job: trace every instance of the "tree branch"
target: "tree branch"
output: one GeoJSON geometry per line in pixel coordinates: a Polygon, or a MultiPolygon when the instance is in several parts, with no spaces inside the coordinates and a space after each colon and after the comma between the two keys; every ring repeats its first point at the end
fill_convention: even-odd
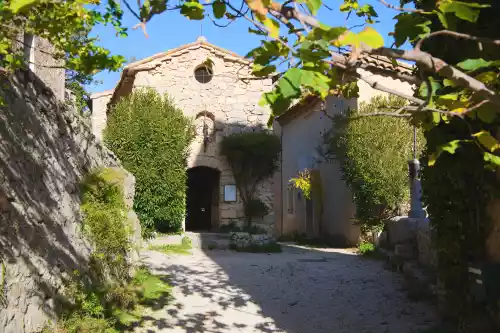
{"type": "MultiPolygon", "coordinates": [[[[451,80],[458,85],[476,92],[480,96],[490,100],[496,105],[500,106],[500,98],[497,93],[488,88],[481,82],[448,64],[444,61],[425,52],[418,50],[402,50],[382,47],[375,49],[363,44],[360,47],[362,53],[366,53],[372,55],[377,55],[393,59],[401,59],[415,62],[426,69],[431,71],[451,80]]],[[[313,17],[302,13],[291,7],[282,5],[274,2],[270,5],[272,9],[279,12],[287,19],[294,19],[300,22],[304,22],[313,27],[320,27],[319,22],[313,17]]],[[[332,54],[332,59],[344,68],[349,67],[347,60],[343,57],[339,57],[332,54]]]]}
{"type": "Polygon", "coordinates": [[[369,54],[382,56],[394,59],[400,59],[413,61],[427,69],[444,77],[449,79],[458,85],[476,92],[480,96],[490,100],[496,105],[500,105],[500,98],[497,93],[490,89],[483,83],[448,64],[440,58],[434,57],[428,53],[414,49],[412,50],[403,50],[387,48],[383,47],[374,49],[363,44],[360,47],[362,51],[369,54]]]}
{"type": "Polygon", "coordinates": [[[405,12],[409,12],[425,14],[431,14],[428,12],[426,12],[422,10],[418,9],[407,8],[395,6],[389,3],[384,0],[378,0],[378,2],[387,7],[394,10],[405,12]]]}
{"type": "Polygon", "coordinates": [[[460,39],[464,39],[474,41],[481,43],[494,44],[492,45],[500,46],[500,40],[495,40],[490,38],[484,37],[478,37],[463,33],[447,30],[442,30],[440,31],[436,31],[429,34],[425,36],[416,43],[415,48],[417,50],[421,50],[421,46],[423,45],[424,41],[428,40],[436,36],[443,35],[451,36],[460,39]]]}

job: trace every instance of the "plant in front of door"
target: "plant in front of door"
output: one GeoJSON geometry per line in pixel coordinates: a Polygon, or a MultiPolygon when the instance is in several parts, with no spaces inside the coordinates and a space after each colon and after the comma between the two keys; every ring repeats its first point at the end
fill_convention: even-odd
{"type": "Polygon", "coordinates": [[[270,178],[274,173],[277,170],[281,145],[278,137],[271,133],[263,131],[251,132],[237,133],[224,137],[221,144],[221,155],[225,157],[232,171],[245,209],[246,220],[248,226],[252,226],[252,219],[256,216],[256,212],[261,215],[263,212],[262,205],[266,206],[261,200],[259,204],[255,203],[260,199],[255,198],[257,187],[263,181],[270,178]]]}

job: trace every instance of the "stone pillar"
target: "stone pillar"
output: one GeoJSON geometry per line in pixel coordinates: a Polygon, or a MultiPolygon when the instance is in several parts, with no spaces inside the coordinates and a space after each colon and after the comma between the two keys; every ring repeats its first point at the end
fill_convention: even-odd
{"type": "Polygon", "coordinates": [[[410,193],[411,197],[411,205],[409,215],[410,218],[426,218],[426,213],[423,209],[421,201],[421,197],[422,189],[421,191],[420,172],[420,164],[417,159],[413,159],[408,162],[409,166],[410,193]]]}

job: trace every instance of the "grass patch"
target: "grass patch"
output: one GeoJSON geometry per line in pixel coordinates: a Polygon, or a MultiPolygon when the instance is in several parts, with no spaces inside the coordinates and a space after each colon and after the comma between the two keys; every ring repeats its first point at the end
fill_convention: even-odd
{"type": "Polygon", "coordinates": [[[278,253],[282,252],[282,250],[281,245],[275,242],[271,243],[270,243],[262,245],[253,244],[243,247],[238,247],[232,246],[231,248],[238,252],[259,253],[278,253]]]}
{"type": "Polygon", "coordinates": [[[191,254],[190,250],[192,249],[192,245],[191,240],[189,237],[186,236],[182,238],[181,244],[174,244],[154,245],[150,245],[148,248],[149,250],[156,251],[168,254],[176,254],[187,255],[191,254]]]}
{"type": "Polygon", "coordinates": [[[375,245],[369,242],[363,241],[359,244],[358,248],[358,252],[362,255],[364,255],[366,256],[370,255],[376,251],[376,249],[375,245]]]}
{"type": "Polygon", "coordinates": [[[358,245],[358,253],[364,257],[370,259],[385,260],[386,258],[386,254],[379,249],[373,244],[369,242],[363,241],[358,245]]]}
{"type": "Polygon", "coordinates": [[[75,306],[70,307],[68,311],[58,323],[56,327],[46,327],[41,333],[116,333],[121,332],[140,323],[145,316],[145,312],[151,309],[156,310],[163,308],[171,299],[171,287],[165,276],[152,275],[146,268],[140,268],[127,285],[110,285],[107,289],[97,291],[84,289],[76,284],[72,296],[76,302],[75,306]]]}
{"type": "Polygon", "coordinates": [[[140,321],[147,309],[159,309],[166,305],[172,298],[171,293],[172,288],[164,276],[152,275],[147,269],[141,268],[136,273],[129,286],[130,289],[135,291],[138,297],[138,302],[133,308],[129,309],[121,307],[114,309],[113,314],[117,321],[117,326],[121,328],[129,327],[140,321]]]}

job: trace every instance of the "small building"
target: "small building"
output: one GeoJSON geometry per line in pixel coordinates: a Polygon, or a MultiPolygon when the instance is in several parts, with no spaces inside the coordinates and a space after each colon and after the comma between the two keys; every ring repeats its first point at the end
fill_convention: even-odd
{"type": "MultiPolygon", "coordinates": [[[[311,238],[321,239],[333,245],[344,246],[356,245],[361,231],[353,223],[355,208],[350,191],[343,180],[339,165],[335,160],[325,159],[323,154],[326,150],[324,139],[326,133],[333,130],[331,116],[344,112],[349,108],[357,108],[360,103],[368,101],[377,94],[385,94],[372,88],[365,81],[358,81],[359,97],[347,100],[339,97],[330,96],[325,101],[309,96],[289,109],[286,113],[277,118],[273,126],[275,133],[281,137],[282,147],[281,167],[275,179],[275,196],[276,234],[281,235],[304,234],[311,238]],[[304,171],[309,172],[313,186],[309,198],[305,197],[303,193],[292,185],[291,180],[304,171]]],[[[371,78],[387,87],[412,95],[414,89],[410,84],[386,77],[371,75],[371,78]]],[[[389,62],[382,59],[371,59],[377,67],[387,67],[394,66],[389,62]]],[[[410,73],[412,68],[401,63],[396,70],[405,73],[410,73]]],[[[358,68],[359,73],[364,71],[358,68]]]]}
{"type": "MultiPolygon", "coordinates": [[[[190,148],[190,155],[187,161],[188,185],[186,230],[211,230],[232,222],[242,223],[244,219],[244,210],[241,196],[237,192],[233,175],[225,159],[219,154],[220,144],[223,137],[236,132],[268,130],[266,124],[270,115],[270,111],[257,105],[261,94],[272,89],[272,79],[254,77],[251,73],[251,62],[247,59],[210,43],[203,36],[196,41],[130,64],[125,67],[115,90],[92,94],[92,129],[95,136],[101,139],[111,105],[115,104],[119,99],[142,87],[150,87],[162,94],[167,93],[183,111],[185,115],[193,119],[196,129],[196,137],[190,148]]],[[[260,184],[257,195],[273,213],[273,200],[272,178],[260,184]]],[[[273,230],[274,214],[270,213],[261,221],[254,221],[260,226],[273,230]]]]}
{"type": "Polygon", "coordinates": [[[65,100],[65,76],[64,61],[59,59],[55,59],[53,55],[55,51],[55,47],[50,42],[43,38],[28,33],[24,33],[18,37],[22,42],[17,42],[18,46],[24,54],[24,59],[27,68],[41,80],[54,94],[59,100],[65,100]]]}

